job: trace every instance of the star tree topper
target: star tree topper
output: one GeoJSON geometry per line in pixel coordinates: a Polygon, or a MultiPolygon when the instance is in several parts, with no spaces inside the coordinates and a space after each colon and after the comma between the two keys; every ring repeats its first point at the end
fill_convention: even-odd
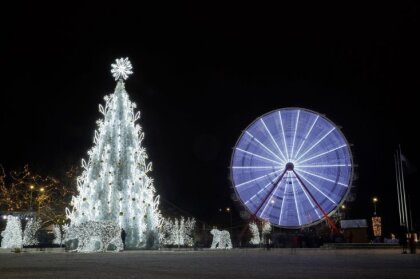
{"type": "Polygon", "coordinates": [[[111,72],[115,80],[123,79],[126,80],[131,73],[132,75],[132,65],[127,56],[126,58],[124,58],[116,59],[116,64],[111,64],[112,67],[111,72]]]}

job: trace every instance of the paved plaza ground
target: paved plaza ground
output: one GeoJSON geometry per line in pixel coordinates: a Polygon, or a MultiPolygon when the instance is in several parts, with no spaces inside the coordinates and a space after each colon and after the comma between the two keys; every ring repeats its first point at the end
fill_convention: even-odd
{"type": "Polygon", "coordinates": [[[297,249],[293,254],[291,249],[272,249],[268,251],[260,249],[238,249],[223,251],[204,250],[200,251],[128,251],[117,253],[95,253],[91,254],[69,253],[62,252],[56,253],[37,252],[33,253],[0,253],[0,278],[147,278],[233,278],[237,279],[248,278],[391,278],[420,278],[420,254],[401,254],[401,250],[394,249],[362,250],[355,249],[343,250],[297,249]]]}

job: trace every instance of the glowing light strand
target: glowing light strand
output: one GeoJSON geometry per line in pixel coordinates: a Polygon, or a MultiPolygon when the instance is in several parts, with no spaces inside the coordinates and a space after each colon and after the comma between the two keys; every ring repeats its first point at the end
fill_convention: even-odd
{"type": "Polygon", "coordinates": [[[301,184],[299,180],[297,178],[298,184],[301,188],[307,199],[310,204],[311,204],[312,208],[316,214],[317,214],[318,218],[322,218],[322,217],[319,213],[316,206],[314,205],[312,201],[308,195],[308,194],[304,188],[301,184]]]}
{"type": "Polygon", "coordinates": [[[142,145],[144,134],[140,126],[134,122],[141,116],[139,112],[135,113],[136,104],[131,102],[125,89],[123,78],[131,73],[131,63],[126,59],[117,59],[117,63],[113,67],[113,72],[118,81],[114,93],[105,97],[105,106],[98,107],[104,118],[98,121],[98,128],[94,137],[94,146],[88,152],[88,161],[82,161],[83,173],[77,180],[78,188],[78,195],[73,196],[71,203],[72,209],[66,208],[66,214],[73,227],[88,221],[111,221],[119,225],[126,233],[126,247],[131,248],[159,248],[159,227],[162,223],[160,212],[158,208],[159,200],[153,185],[153,179],[149,177],[152,167],[151,162],[147,163],[148,156],[145,149],[142,145]]]}
{"type": "Polygon", "coordinates": [[[301,163],[307,162],[314,159],[330,153],[345,147],[348,145],[344,144],[340,146],[327,151],[323,152],[312,157],[308,158],[304,160],[299,161],[298,164],[303,164],[301,163]]]}
{"type": "Polygon", "coordinates": [[[247,130],[246,133],[247,134],[254,140],[258,143],[266,150],[270,153],[275,156],[275,158],[279,159],[280,161],[280,162],[284,163],[283,159],[282,159],[270,149],[265,145],[249,132],[247,130]]]}
{"type": "Polygon", "coordinates": [[[265,190],[266,190],[267,187],[273,183],[271,181],[268,183],[255,194],[250,198],[246,201],[245,200],[245,204],[247,204],[259,194],[265,190]]]}
{"type": "Polygon", "coordinates": [[[251,222],[249,225],[249,228],[252,236],[249,242],[253,245],[259,245],[261,241],[258,227],[256,223],[255,222],[251,222]]]}
{"type": "Polygon", "coordinates": [[[297,170],[301,170],[299,171],[307,174],[324,180],[330,182],[334,184],[336,184],[346,187],[348,187],[348,185],[340,182],[339,181],[335,181],[331,179],[326,178],[326,177],[315,174],[301,169],[298,167],[296,167],[297,170]]]}
{"type": "Polygon", "coordinates": [[[296,196],[296,192],[295,187],[293,181],[293,180],[290,175],[290,179],[292,184],[293,195],[294,199],[295,202],[294,202],[297,214],[299,226],[302,224],[300,217],[299,207],[299,203],[297,201],[296,196]]]}
{"type": "Polygon", "coordinates": [[[329,135],[335,130],[335,127],[334,127],[329,131],[320,139],[309,148],[300,156],[295,160],[299,161],[302,158],[315,147],[321,142],[329,135]]]}
{"type": "Polygon", "coordinates": [[[302,174],[296,170],[295,169],[296,174],[297,172],[299,176],[315,189],[331,202],[335,205],[338,205],[336,204],[338,203],[333,200],[327,195],[317,187],[302,174]]]}
{"type": "MultiPolygon", "coordinates": [[[[284,205],[286,202],[286,193],[288,185],[286,182],[285,188],[283,194],[283,198],[281,207],[279,215],[279,219],[278,224],[281,225],[282,223],[282,215],[284,211],[284,205]]],[[[289,176],[289,172],[287,175],[289,176]]]]}
{"type": "Polygon", "coordinates": [[[281,128],[283,141],[284,141],[284,145],[286,153],[287,161],[290,161],[289,153],[288,152],[288,148],[286,140],[284,131],[283,122],[282,118],[281,113],[279,110],[278,113],[280,121],[281,128]]]}
{"type": "Polygon", "coordinates": [[[210,232],[213,236],[213,240],[210,249],[232,249],[232,244],[230,236],[230,234],[228,231],[224,230],[221,231],[216,229],[212,229],[210,232]]]}
{"type": "Polygon", "coordinates": [[[304,144],[306,140],[309,136],[312,130],[319,118],[318,114],[311,126],[309,130],[308,131],[308,132],[304,138],[304,139],[301,144],[297,151],[296,152],[295,157],[296,159],[300,151],[304,145],[304,144]]]}
{"type": "Polygon", "coordinates": [[[11,215],[8,215],[6,219],[7,219],[7,221],[6,226],[4,230],[1,234],[2,238],[1,243],[1,248],[21,248],[23,247],[22,236],[22,231],[21,222],[19,218],[11,215]]]}
{"type": "Polygon", "coordinates": [[[39,244],[38,240],[36,236],[37,231],[41,228],[41,220],[36,218],[31,218],[27,223],[24,230],[23,235],[23,246],[33,246],[39,244]]]}
{"type": "Polygon", "coordinates": [[[277,164],[281,164],[281,162],[273,160],[263,156],[247,151],[240,148],[236,148],[236,150],[238,150],[244,153],[248,154],[252,156],[256,156],[255,157],[263,159],[277,164]]]}
{"type": "Polygon", "coordinates": [[[265,177],[267,177],[272,174],[280,172],[282,170],[277,170],[272,172],[271,172],[267,174],[261,176],[254,179],[249,180],[242,183],[236,185],[236,188],[238,188],[249,183],[259,180],[265,177]]]}
{"type": "Polygon", "coordinates": [[[299,118],[300,114],[300,110],[298,110],[298,112],[296,122],[294,134],[293,139],[291,153],[290,157],[293,158],[293,154],[295,145],[295,141],[298,128],[299,118]]]}
{"type": "Polygon", "coordinates": [[[277,142],[274,138],[272,134],[266,125],[266,124],[262,118],[260,120],[263,125],[265,129],[269,135],[271,139],[277,148],[280,154],[284,159],[284,161],[288,161],[286,157],[283,153],[279,146],[278,146],[277,142]]]}

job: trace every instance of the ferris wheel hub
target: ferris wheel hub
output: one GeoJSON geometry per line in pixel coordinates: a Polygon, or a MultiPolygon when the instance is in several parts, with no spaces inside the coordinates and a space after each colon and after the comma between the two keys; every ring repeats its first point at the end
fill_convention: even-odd
{"type": "Polygon", "coordinates": [[[293,171],[294,169],[294,164],[290,162],[289,161],[286,165],[286,171],[293,171]]]}
{"type": "Polygon", "coordinates": [[[316,112],[301,108],[282,108],[267,113],[259,117],[251,123],[241,135],[235,146],[231,161],[231,178],[236,193],[245,208],[257,218],[268,220],[272,225],[289,229],[301,228],[318,224],[338,210],[338,206],[347,196],[351,186],[353,171],[353,162],[350,148],[344,136],[335,124],[324,116],[316,112]]]}

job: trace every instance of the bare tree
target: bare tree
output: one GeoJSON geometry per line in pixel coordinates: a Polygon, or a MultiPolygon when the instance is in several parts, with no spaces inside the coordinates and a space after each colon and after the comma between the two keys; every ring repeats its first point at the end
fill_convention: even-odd
{"type": "Polygon", "coordinates": [[[76,193],[76,178],[78,174],[78,168],[73,167],[68,170],[61,181],[54,177],[50,176],[45,176],[32,172],[26,164],[22,170],[16,171],[11,171],[8,177],[2,166],[0,166],[0,210],[11,212],[26,212],[24,211],[34,212],[42,221],[43,225],[54,223],[57,224],[63,224],[65,221],[65,208],[69,205],[71,197],[76,193]]]}

